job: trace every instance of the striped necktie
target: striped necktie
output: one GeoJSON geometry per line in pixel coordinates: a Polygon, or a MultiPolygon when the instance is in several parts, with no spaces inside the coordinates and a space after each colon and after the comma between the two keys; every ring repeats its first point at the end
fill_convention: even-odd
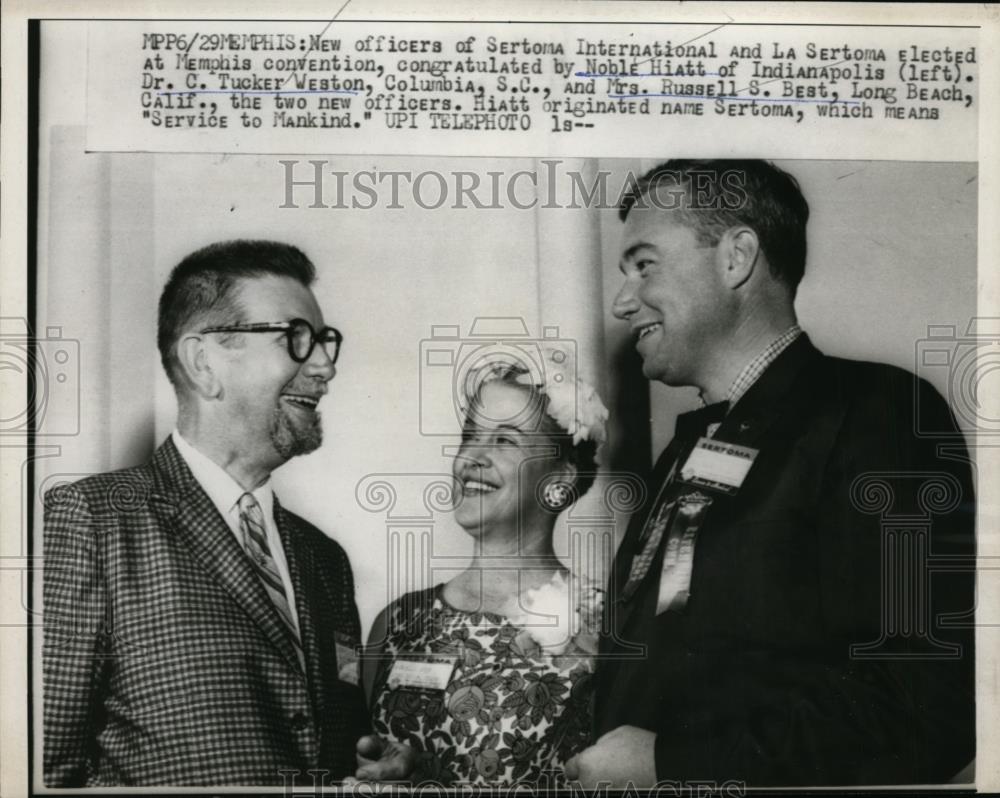
{"type": "Polygon", "coordinates": [[[263,514],[259,504],[252,494],[247,492],[240,497],[238,504],[241,530],[245,549],[255,570],[277,610],[294,643],[299,661],[305,671],[305,659],[300,639],[284,585],[268,544],[263,514]]]}

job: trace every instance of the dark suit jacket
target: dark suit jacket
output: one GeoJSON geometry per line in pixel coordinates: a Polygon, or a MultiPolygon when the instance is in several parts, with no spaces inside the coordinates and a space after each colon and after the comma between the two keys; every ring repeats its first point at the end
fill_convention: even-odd
{"type": "Polygon", "coordinates": [[[936,442],[918,434],[919,429],[956,430],[946,403],[927,383],[895,367],[825,357],[803,336],[781,354],[727,416],[714,438],[760,449],[738,495],[713,503],[696,540],[690,598],[684,610],[655,614],[663,546],[634,598],[623,602],[620,593],[653,501],[673,461],[686,456],[699,432],[701,410],[679,418],[675,437],[654,468],[648,504],[633,518],[615,561],[607,621],[614,632],[603,639],[597,675],[597,733],[629,724],[655,731],[658,779],[743,781],[752,786],[920,783],[946,782],[973,758],[975,750],[972,617],[973,606],[974,496],[964,441],[956,431],[950,455],[938,455],[936,442]]]}
{"type": "Polygon", "coordinates": [[[335,631],[357,642],[360,632],[350,565],[342,548],[308,523],[275,504],[275,514],[293,585],[307,667],[303,673],[285,627],[231,530],[168,439],[146,466],[90,477],[46,494],[44,532],[44,776],[47,786],[283,784],[282,770],[301,772],[296,784],[313,784],[306,769],[328,769],[334,779],[353,772],[355,739],[369,730],[361,690],[338,679],[335,631]]]}

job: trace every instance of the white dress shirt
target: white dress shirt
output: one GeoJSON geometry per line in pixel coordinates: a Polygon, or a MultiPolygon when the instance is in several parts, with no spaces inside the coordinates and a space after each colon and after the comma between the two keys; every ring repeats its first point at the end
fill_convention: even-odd
{"type": "MultiPolygon", "coordinates": [[[[190,469],[194,477],[204,490],[218,510],[235,536],[241,548],[245,550],[241,528],[238,504],[240,498],[246,491],[220,466],[185,440],[176,428],[172,434],[172,439],[178,451],[190,469]]],[[[251,493],[260,505],[266,529],[267,541],[285,590],[290,610],[298,631],[298,622],[294,592],[283,547],[274,517],[274,493],[269,479],[251,493]]]]}

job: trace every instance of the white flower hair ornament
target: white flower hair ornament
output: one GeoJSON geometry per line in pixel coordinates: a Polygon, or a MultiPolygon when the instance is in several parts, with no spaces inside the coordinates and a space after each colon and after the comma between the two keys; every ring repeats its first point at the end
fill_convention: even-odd
{"type": "Polygon", "coordinates": [[[574,445],[586,440],[601,444],[606,440],[606,422],[610,414],[602,402],[593,385],[577,377],[576,364],[571,354],[565,350],[553,347],[546,347],[542,349],[543,359],[542,382],[537,381],[528,373],[521,374],[515,380],[522,384],[535,386],[548,397],[547,412],[572,438],[574,445]]]}

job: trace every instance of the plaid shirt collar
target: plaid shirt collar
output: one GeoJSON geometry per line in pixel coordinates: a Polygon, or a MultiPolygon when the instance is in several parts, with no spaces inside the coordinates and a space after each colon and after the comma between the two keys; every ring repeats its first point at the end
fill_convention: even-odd
{"type": "MultiPolygon", "coordinates": [[[[733,407],[761,376],[780,354],[801,335],[802,331],[798,324],[794,324],[775,339],[748,363],[737,376],[732,383],[727,393],[727,400],[729,408],[733,407]]],[[[720,424],[711,424],[709,435],[711,436],[720,424]]],[[[705,404],[703,396],[702,403],[705,404]]]]}
{"type": "Polygon", "coordinates": [[[728,390],[727,397],[730,407],[734,406],[739,400],[752,386],[781,353],[801,335],[802,331],[798,324],[794,324],[783,333],[775,339],[747,364],[736,377],[728,390]]]}

